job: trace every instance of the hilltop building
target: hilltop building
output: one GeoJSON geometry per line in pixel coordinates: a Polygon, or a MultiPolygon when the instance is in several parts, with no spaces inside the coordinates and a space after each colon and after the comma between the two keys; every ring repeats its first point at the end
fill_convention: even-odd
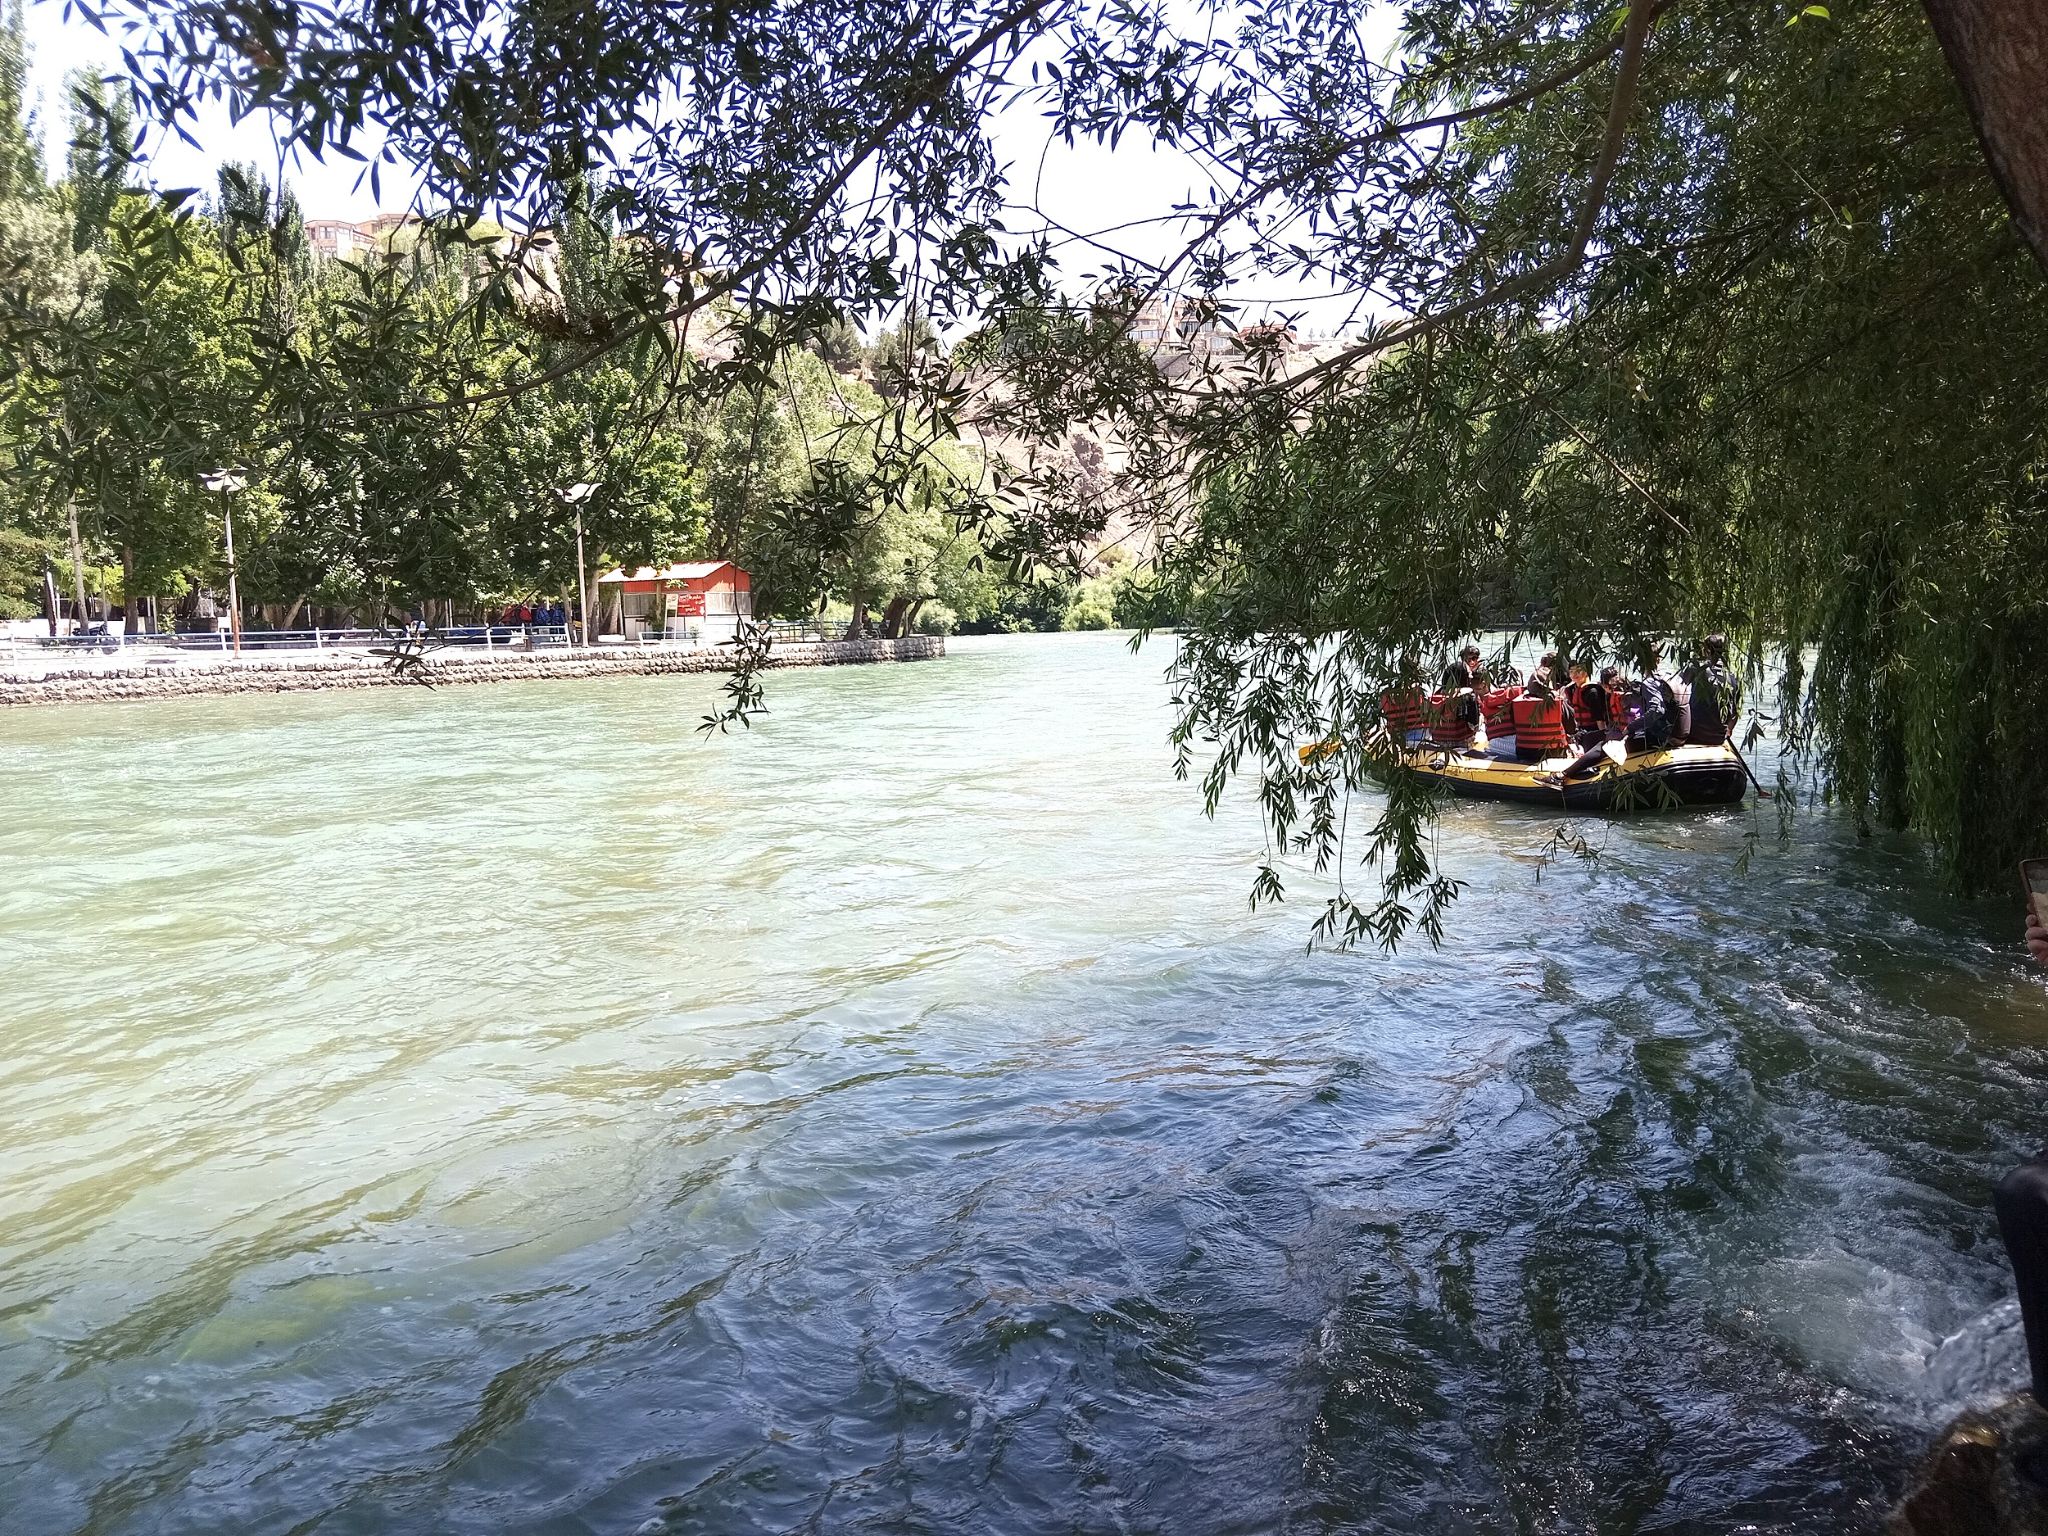
{"type": "Polygon", "coordinates": [[[367,220],[307,219],[305,225],[309,247],[317,258],[347,260],[389,245],[396,232],[420,223],[419,216],[408,213],[386,213],[367,220]]]}

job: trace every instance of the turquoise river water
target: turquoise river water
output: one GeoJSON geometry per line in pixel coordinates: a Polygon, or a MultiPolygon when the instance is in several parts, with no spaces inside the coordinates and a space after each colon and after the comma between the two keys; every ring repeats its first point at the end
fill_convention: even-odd
{"type": "Polygon", "coordinates": [[[1441,951],[1304,953],[1321,890],[1303,870],[1285,907],[1247,910],[1261,838],[1244,796],[1211,823],[1169,771],[1164,649],[1085,635],[958,643],[943,663],[778,674],[757,730],[708,744],[693,733],[717,679],[645,679],[15,711],[0,726],[0,1533],[1314,1532],[1809,1532],[1873,1530],[1925,1435],[1961,1401],[2016,1378],[2016,1345],[1986,1182],[2041,1141],[2048,994],[2017,956],[2015,911],[1944,903],[1907,843],[1860,844],[1824,817],[1741,868],[1747,811],[1616,825],[1595,868],[1539,866],[1548,821],[1504,808],[1453,808],[1440,852],[1471,886],[1441,951]]]}

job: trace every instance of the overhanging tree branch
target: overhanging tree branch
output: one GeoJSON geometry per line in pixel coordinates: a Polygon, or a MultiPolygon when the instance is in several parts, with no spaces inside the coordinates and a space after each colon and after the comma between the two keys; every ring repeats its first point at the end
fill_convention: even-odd
{"type": "Polygon", "coordinates": [[[1567,246],[1549,260],[1483,293],[1440,310],[1413,317],[1298,374],[1272,380],[1242,392],[1257,395],[1288,392],[1348,370],[1362,361],[1396,346],[1426,336],[1462,318],[1541,292],[1579,269],[1605,203],[1636,100],[1645,43],[1659,9],[1657,0],[1631,0],[1620,46],[1615,82],[1600,148],[1567,246]]]}
{"type": "Polygon", "coordinates": [[[435,400],[422,400],[353,415],[352,420],[371,420],[418,412],[446,411],[513,398],[574,374],[656,330],[684,320],[763,275],[809,231],[817,219],[860,170],[920,113],[937,104],[975,61],[1057,0],[1025,0],[984,27],[934,78],[887,113],[800,208],[765,251],[716,280],[684,302],[639,318],[621,317],[616,330],[601,343],[529,377],[488,390],[435,400]]]}

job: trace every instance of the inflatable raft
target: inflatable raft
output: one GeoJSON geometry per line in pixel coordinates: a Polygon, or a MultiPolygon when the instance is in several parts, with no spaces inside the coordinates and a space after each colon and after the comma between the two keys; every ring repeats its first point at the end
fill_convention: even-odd
{"type": "Polygon", "coordinates": [[[1681,745],[1604,762],[1589,776],[1564,782],[1562,772],[1578,755],[1574,751],[1535,764],[1491,757],[1472,749],[1427,744],[1407,749],[1407,770],[1460,797],[1579,812],[1629,812],[1741,803],[1748,789],[1748,776],[1738,755],[1728,746],[1681,745]]]}

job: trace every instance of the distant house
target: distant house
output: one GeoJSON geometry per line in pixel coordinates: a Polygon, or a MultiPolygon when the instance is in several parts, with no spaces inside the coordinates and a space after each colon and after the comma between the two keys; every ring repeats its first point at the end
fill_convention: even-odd
{"type": "Polygon", "coordinates": [[[753,611],[750,574],[729,561],[699,561],[607,571],[596,578],[600,595],[597,609],[611,633],[631,642],[659,637],[677,643],[709,645],[730,641],[736,636],[741,618],[751,618],[753,611]]]}
{"type": "Polygon", "coordinates": [[[375,247],[377,236],[372,221],[353,221],[329,219],[307,219],[304,224],[309,246],[315,258],[327,260],[351,260],[375,247]]]}
{"type": "MultiPolygon", "coordinates": [[[[319,261],[351,261],[378,254],[388,257],[403,255],[415,248],[425,221],[411,212],[391,212],[365,220],[307,219],[304,225],[311,253],[319,261]]],[[[528,292],[551,290],[555,285],[557,243],[552,230],[542,229],[521,233],[487,221],[469,226],[469,243],[474,247],[487,247],[498,259],[517,261],[516,281],[528,292]]]]}

